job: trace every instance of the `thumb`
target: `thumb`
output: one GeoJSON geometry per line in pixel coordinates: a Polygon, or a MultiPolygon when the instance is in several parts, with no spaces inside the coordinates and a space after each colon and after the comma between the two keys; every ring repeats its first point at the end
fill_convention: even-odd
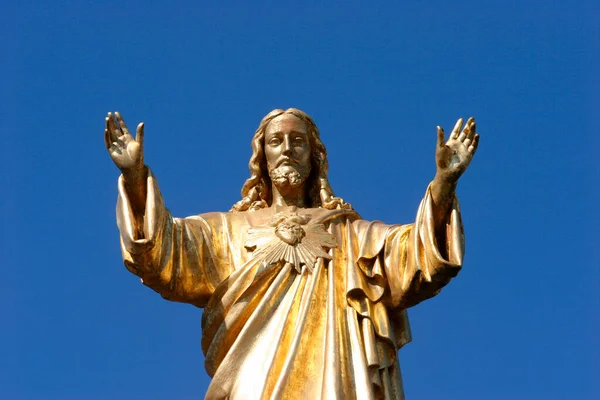
{"type": "Polygon", "coordinates": [[[139,124],[136,130],[136,140],[143,149],[144,135],[144,124],[143,122],[139,124]]]}
{"type": "Polygon", "coordinates": [[[438,137],[437,144],[438,147],[443,147],[445,144],[445,136],[443,128],[442,128],[439,126],[437,126],[437,133],[438,137]]]}

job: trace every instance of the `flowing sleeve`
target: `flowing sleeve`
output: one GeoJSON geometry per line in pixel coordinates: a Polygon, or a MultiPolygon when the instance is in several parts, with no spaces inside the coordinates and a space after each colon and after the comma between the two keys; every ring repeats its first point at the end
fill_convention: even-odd
{"type": "Polygon", "coordinates": [[[347,251],[346,260],[353,262],[346,270],[346,298],[349,305],[359,317],[357,323],[364,350],[365,358],[373,385],[386,393],[402,394],[402,390],[397,351],[411,340],[411,332],[406,309],[436,295],[460,271],[463,256],[464,238],[458,203],[455,199],[444,224],[436,224],[429,187],[419,207],[415,223],[406,225],[388,225],[378,221],[353,220],[345,239],[340,238],[341,247],[347,251]],[[446,227],[443,237],[435,232],[435,225],[442,225],[446,227]]]}
{"type": "Polygon", "coordinates": [[[392,226],[386,233],[383,255],[383,262],[389,290],[388,302],[393,308],[406,309],[438,294],[441,290],[461,270],[464,251],[464,233],[460,215],[458,200],[454,199],[451,209],[443,225],[447,229],[437,237],[444,240],[440,244],[436,238],[435,225],[430,188],[427,192],[419,207],[415,223],[410,225],[392,226]]]}
{"type": "Polygon", "coordinates": [[[143,226],[136,226],[129,199],[124,186],[123,176],[119,177],[119,192],[117,204],[117,222],[120,233],[122,255],[126,266],[129,271],[140,277],[143,283],[157,292],[167,300],[189,303],[202,307],[207,303],[215,288],[229,275],[230,267],[227,257],[220,257],[221,247],[213,239],[213,232],[219,229],[201,216],[190,217],[185,219],[173,218],[164,205],[163,199],[154,176],[149,172],[147,179],[146,213],[143,220],[143,226]]]}

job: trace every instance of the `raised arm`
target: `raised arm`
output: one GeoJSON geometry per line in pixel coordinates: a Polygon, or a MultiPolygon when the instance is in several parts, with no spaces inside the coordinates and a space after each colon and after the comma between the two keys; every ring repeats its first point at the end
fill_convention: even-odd
{"type": "Polygon", "coordinates": [[[438,143],[436,149],[436,160],[437,170],[435,178],[430,185],[418,210],[415,224],[393,227],[387,233],[385,242],[384,261],[389,287],[389,300],[392,306],[399,309],[405,309],[436,295],[461,269],[464,251],[464,235],[459,206],[455,191],[459,177],[464,173],[472,159],[479,142],[479,135],[475,133],[475,120],[471,117],[463,128],[463,120],[459,119],[446,143],[443,129],[438,126],[438,143]]]}
{"type": "Polygon", "coordinates": [[[148,168],[144,164],[144,153],[143,149],[144,133],[144,122],[140,123],[136,130],[136,138],[133,138],[120,114],[116,111],[113,115],[110,111],[105,119],[105,125],[104,138],[106,147],[113,161],[122,173],[125,190],[126,190],[134,217],[137,234],[143,234],[143,220],[146,205],[148,168]]]}
{"type": "Polygon", "coordinates": [[[169,300],[189,303],[203,307],[211,296],[215,288],[231,271],[226,257],[217,257],[214,249],[223,247],[218,238],[213,240],[213,231],[218,229],[216,225],[221,220],[213,218],[212,225],[201,216],[182,219],[173,217],[166,208],[156,180],[149,168],[143,164],[143,147],[144,127],[143,123],[139,124],[135,139],[130,134],[120,114],[109,113],[106,119],[106,128],[104,134],[106,148],[122,174],[119,180],[119,194],[117,204],[117,222],[120,233],[121,248],[124,262],[128,270],[141,278],[142,282],[169,300]]]}
{"type": "Polygon", "coordinates": [[[432,209],[436,237],[440,243],[445,241],[446,226],[455,196],[455,192],[459,178],[465,171],[469,165],[478,147],[480,135],[476,133],[476,125],[475,120],[472,116],[463,127],[463,118],[458,120],[447,142],[445,140],[444,130],[439,126],[437,128],[438,140],[436,148],[436,174],[430,186],[432,209]]]}

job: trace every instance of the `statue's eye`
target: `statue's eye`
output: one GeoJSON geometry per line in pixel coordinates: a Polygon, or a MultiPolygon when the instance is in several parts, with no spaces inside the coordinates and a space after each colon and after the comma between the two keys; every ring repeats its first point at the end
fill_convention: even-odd
{"type": "Polygon", "coordinates": [[[294,139],[294,142],[298,144],[301,144],[305,143],[305,139],[301,136],[299,136],[294,139]]]}
{"type": "Polygon", "coordinates": [[[271,139],[270,139],[268,143],[272,146],[277,146],[281,144],[281,139],[275,137],[271,139]]]}

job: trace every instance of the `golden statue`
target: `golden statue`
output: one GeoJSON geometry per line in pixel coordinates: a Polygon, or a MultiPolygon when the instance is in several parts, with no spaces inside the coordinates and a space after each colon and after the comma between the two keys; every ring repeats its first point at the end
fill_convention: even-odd
{"type": "Polygon", "coordinates": [[[250,176],[242,187],[242,198],[227,212],[214,212],[181,219],[173,217],[165,207],[156,178],[143,161],[144,124],[139,125],[134,140],[118,112],[106,118],[105,145],[120,171],[117,221],[120,232],[122,253],[127,269],[167,300],[189,303],[204,308],[202,323],[202,349],[205,355],[205,367],[212,379],[205,398],[211,399],[404,399],[397,351],[411,339],[406,309],[436,295],[461,269],[464,247],[464,237],[455,190],[458,180],[471,161],[479,142],[474,119],[459,119],[447,142],[439,126],[436,154],[437,172],[420,205],[413,225],[393,225],[364,221],[345,200],[335,196],[329,184],[327,154],[314,121],[304,112],[293,108],[273,111],[263,118],[252,140],[253,153],[249,162],[250,176]]]}

